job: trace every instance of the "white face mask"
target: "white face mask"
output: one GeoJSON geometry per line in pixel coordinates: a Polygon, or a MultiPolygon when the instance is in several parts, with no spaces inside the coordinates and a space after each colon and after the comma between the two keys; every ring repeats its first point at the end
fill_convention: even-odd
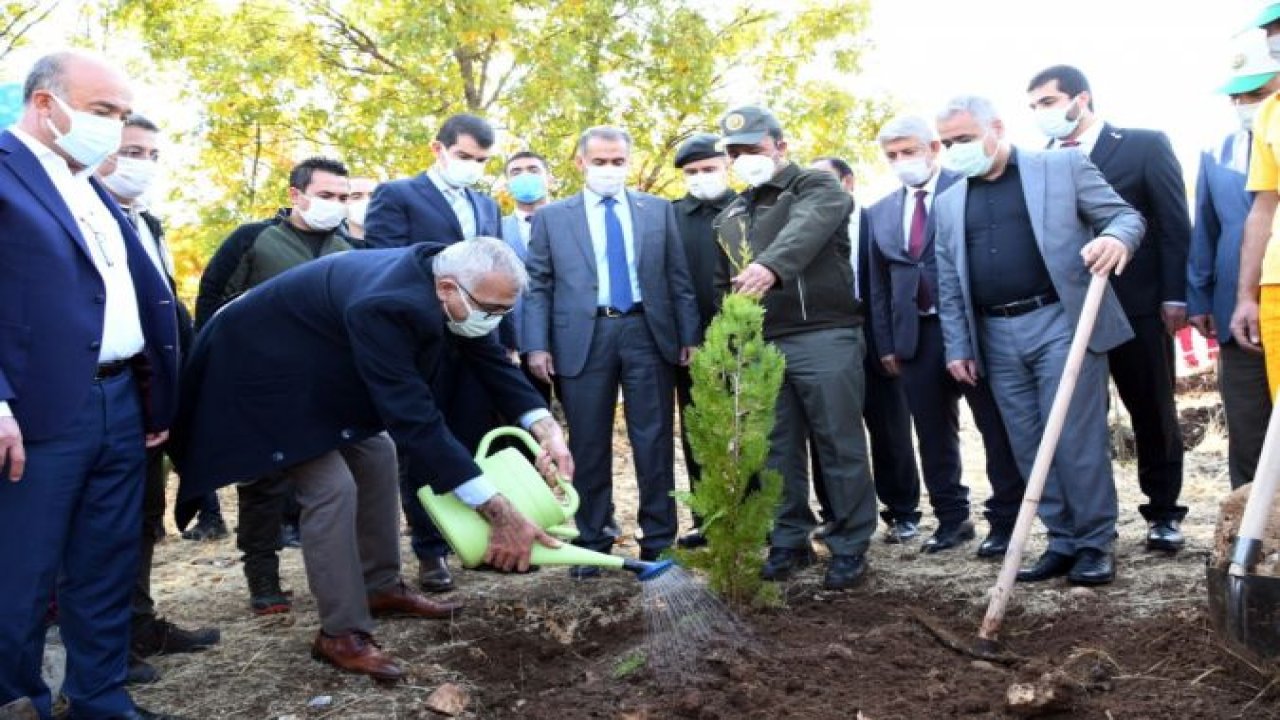
{"type": "Polygon", "coordinates": [[[487,335],[497,328],[502,319],[503,315],[492,315],[486,312],[472,307],[467,297],[466,291],[459,286],[459,294],[467,310],[467,316],[461,321],[455,321],[448,317],[447,326],[450,331],[459,336],[469,338],[477,338],[487,335]]]}
{"type": "Polygon", "coordinates": [[[1267,42],[1271,58],[1280,62],[1280,35],[1272,35],[1267,37],[1267,42]]]}
{"type": "Polygon", "coordinates": [[[368,199],[363,199],[358,201],[350,203],[346,206],[349,221],[353,224],[364,227],[370,200],[368,199]]]}
{"type": "Polygon", "coordinates": [[[158,165],[155,161],[126,157],[118,157],[116,163],[116,168],[112,174],[101,180],[115,196],[127,201],[132,201],[145,194],[152,184],[157,173],[158,165]]]}
{"type": "Polygon", "coordinates": [[[994,155],[987,155],[985,148],[985,135],[968,143],[954,143],[947,151],[945,157],[946,165],[951,169],[970,177],[980,177],[987,174],[994,163],[994,155]]]}
{"type": "Polygon", "coordinates": [[[893,163],[892,168],[894,173],[904,185],[916,187],[925,184],[933,174],[933,169],[926,158],[912,158],[893,163]]]}
{"type": "Polygon", "coordinates": [[[1055,139],[1063,139],[1069,137],[1079,125],[1082,113],[1078,113],[1074,120],[1067,117],[1072,109],[1077,107],[1075,101],[1070,101],[1067,105],[1058,107],[1038,109],[1034,113],[1034,118],[1038,127],[1045,135],[1055,139]]]}
{"type": "Polygon", "coordinates": [[[440,172],[442,178],[450,185],[456,188],[470,187],[475,184],[484,176],[484,163],[479,161],[465,160],[450,156],[446,154],[440,172]]]}
{"type": "Polygon", "coordinates": [[[307,196],[310,204],[307,209],[299,211],[302,219],[312,229],[318,231],[329,231],[335,229],[347,216],[347,206],[342,202],[307,196]]]}
{"type": "Polygon", "coordinates": [[[617,195],[623,190],[628,172],[628,168],[611,165],[588,165],[585,174],[585,181],[588,188],[601,196],[610,197],[617,195]]]}
{"type": "Polygon", "coordinates": [[[753,187],[757,187],[769,181],[777,173],[777,167],[772,157],[766,155],[750,154],[742,154],[732,161],[732,169],[734,174],[745,183],[753,187]]]}
{"type": "Polygon", "coordinates": [[[1262,103],[1250,103],[1246,104],[1242,103],[1234,106],[1237,113],[1243,130],[1248,131],[1252,131],[1254,120],[1262,103]]]}
{"type": "Polygon", "coordinates": [[[707,173],[699,173],[685,176],[685,181],[688,193],[692,196],[701,200],[713,200],[722,196],[728,188],[726,173],[722,171],[707,173]]]}
{"type": "Polygon", "coordinates": [[[55,144],[75,161],[88,168],[96,168],[112,153],[117,151],[122,141],[123,121],[114,118],[100,116],[87,112],[74,110],[64,101],[56,95],[51,95],[71,121],[70,129],[65,134],[59,131],[50,118],[46,118],[46,124],[55,137],[55,144]]]}

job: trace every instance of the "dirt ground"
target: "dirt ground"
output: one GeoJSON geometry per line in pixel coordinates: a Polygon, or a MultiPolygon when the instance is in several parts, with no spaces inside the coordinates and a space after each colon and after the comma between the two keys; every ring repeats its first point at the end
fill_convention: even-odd
{"type": "MultiPolygon", "coordinates": [[[[1056,718],[1280,718],[1280,683],[1244,666],[1218,645],[1207,624],[1204,574],[1219,502],[1229,490],[1225,464],[1226,444],[1214,395],[1195,391],[1178,399],[1197,444],[1186,456],[1187,549],[1173,557],[1146,553],[1133,460],[1122,455],[1115,466],[1122,498],[1117,583],[1094,591],[1074,590],[1061,583],[1017,587],[1001,638],[1021,660],[1010,666],[975,660],[946,648],[912,616],[920,611],[964,639],[975,633],[999,565],[973,557],[974,546],[939,556],[919,555],[917,545],[872,544],[870,579],[858,590],[836,594],[820,590],[821,565],[786,584],[784,608],[741,616],[748,638],[744,646],[702,648],[696,673],[660,679],[643,666],[644,631],[638,584],[627,575],[573,583],[559,567],[520,577],[459,571],[457,596],[468,603],[467,613],[450,622],[399,620],[383,622],[376,636],[384,647],[411,667],[409,681],[388,689],[313,661],[307,652],[318,623],[296,550],[284,553],[285,583],[298,591],[292,615],[253,618],[233,540],[192,544],[170,535],[158,548],[154,582],[160,611],[179,623],[220,626],[224,643],[200,655],[154,658],[163,680],[134,692],[141,705],[194,718],[442,718],[427,706],[432,693],[448,683],[462,689],[468,702],[458,717],[636,720],[762,718],[1004,718],[1010,685],[1039,682],[1057,695],[1056,718]]],[[[618,520],[633,530],[635,502],[625,439],[617,437],[618,520]]],[[[965,423],[965,466],[977,509],[985,496],[980,439],[965,423]]],[[[1027,556],[1039,554],[1044,537],[1037,532],[1027,556]]],[[[634,542],[625,542],[616,551],[634,554],[634,542]]],[[[235,494],[223,491],[229,507],[235,494]]],[[[417,568],[407,559],[407,576],[417,568]]]]}

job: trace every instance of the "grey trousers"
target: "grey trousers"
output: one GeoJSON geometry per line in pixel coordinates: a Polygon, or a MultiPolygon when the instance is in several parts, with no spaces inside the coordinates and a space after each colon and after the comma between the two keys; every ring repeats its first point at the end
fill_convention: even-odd
{"type": "Polygon", "coordinates": [[[767,465],[783,475],[783,493],[770,543],[774,548],[805,549],[817,521],[810,508],[810,482],[807,458],[808,441],[811,437],[822,471],[824,488],[830,504],[832,529],[826,537],[826,544],[835,555],[858,555],[866,552],[877,524],[877,500],[869,469],[867,444],[862,421],[865,376],[863,362],[865,347],[860,327],[805,332],[772,341],[787,360],[784,379],[777,403],[767,465]]]}
{"type": "MultiPolygon", "coordinates": [[[[1086,352],[1039,507],[1039,516],[1049,532],[1049,551],[1070,555],[1086,548],[1109,552],[1113,545],[1118,509],[1111,461],[1107,420],[1108,392],[1108,368],[1106,355],[1086,352]]],[[[1023,475],[1029,478],[1057,388],[1062,377],[1074,329],[1060,302],[1014,318],[985,317],[980,320],[980,340],[990,384],[1004,420],[1013,452],[1023,475]]]]}
{"type": "Polygon", "coordinates": [[[399,546],[400,504],[395,445],[385,433],[343,447],[287,469],[286,475],[295,483],[297,498],[302,508],[301,522],[302,550],[309,586],[317,604],[323,631],[331,636],[353,631],[372,632],[373,621],[368,608],[367,595],[389,587],[399,579],[400,565],[399,546]]]}
{"type": "Polygon", "coordinates": [[[1270,399],[1264,355],[1241,349],[1235,342],[1226,342],[1219,345],[1218,379],[1228,431],[1228,454],[1230,481],[1233,489],[1252,482],[1261,451],[1272,407],[1270,399]]]}

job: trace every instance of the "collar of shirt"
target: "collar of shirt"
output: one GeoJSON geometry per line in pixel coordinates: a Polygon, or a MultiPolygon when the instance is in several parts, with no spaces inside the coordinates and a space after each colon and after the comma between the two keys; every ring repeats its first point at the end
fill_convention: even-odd
{"type": "MultiPolygon", "coordinates": [[[[1084,130],[1076,140],[1079,144],[1077,148],[1087,156],[1091,154],[1106,123],[1101,117],[1095,115],[1093,119],[1093,123],[1084,130]]],[[[1052,146],[1054,148],[1061,148],[1064,141],[1060,139],[1055,139],[1052,146]]]]}
{"type": "Polygon", "coordinates": [[[426,174],[429,180],[441,193],[448,201],[460,194],[465,194],[464,188],[456,188],[445,181],[440,171],[438,164],[433,164],[426,174]]]}
{"type": "MultiPolygon", "coordinates": [[[[582,190],[584,201],[588,208],[601,207],[605,197],[584,186],[582,190]]],[[[627,190],[624,188],[618,195],[614,196],[618,201],[618,205],[615,208],[628,204],[627,190]]]]}
{"type": "Polygon", "coordinates": [[[531,220],[533,213],[524,211],[518,208],[517,207],[514,211],[515,216],[522,222],[526,223],[531,222],[531,220]]]}
{"type": "Polygon", "coordinates": [[[914,202],[914,193],[919,190],[926,190],[926,203],[931,204],[933,198],[936,194],[936,190],[941,174],[941,169],[939,165],[934,171],[931,177],[921,187],[907,186],[903,186],[906,193],[906,197],[909,202],[914,202]]]}
{"type": "Polygon", "coordinates": [[[16,125],[8,129],[30,150],[47,172],[61,172],[73,177],[80,177],[72,174],[70,169],[65,160],[61,157],[50,147],[16,125]]]}

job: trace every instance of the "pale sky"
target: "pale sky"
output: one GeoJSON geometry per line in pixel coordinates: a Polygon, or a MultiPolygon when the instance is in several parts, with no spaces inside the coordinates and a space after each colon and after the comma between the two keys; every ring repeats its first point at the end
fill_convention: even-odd
{"type": "Polygon", "coordinates": [[[1091,81],[1097,114],[1117,125],[1160,129],[1169,135],[1188,175],[1193,172],[1198,150],[1236,128],[1235,115],[1225,97],[1215,91],[1229,77],[1230,37],[1248,25],[1256,10],[1267,3],[1248,0],[1075,0],[1071,3],[1036,0],[873,0],[871,36],[875,46],[868,55],[858,89],[869,92],[891,91],[906,109],[930,118],[954,94],[979,94],[991,98],[1000,110],[1016,144],[1041,147],[1045,139],[1035,127],[1026,104],[1025,88],[1033,74],[1050,65],[1064,63],[1078,66],[1091,81]]]}

